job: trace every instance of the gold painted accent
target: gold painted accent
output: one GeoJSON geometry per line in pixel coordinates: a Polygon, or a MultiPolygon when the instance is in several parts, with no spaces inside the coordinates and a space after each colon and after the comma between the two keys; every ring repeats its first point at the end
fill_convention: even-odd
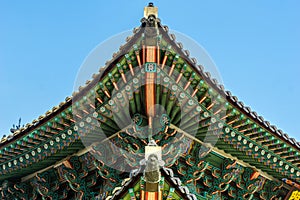
{"type": "Polygon", "coordinates": [[[158,44],[157,46],[157,63],[159,66],[160,62],[160,48],[158,44]]]}
{"type": "Polygon", "coordinates": [[[142,189],[141,192],[141,197],[140,195],[141,200],[145,200],[145,193],[142,189]]]}
{"type": "Polygon", "coordinates": [[[160,190],[158,193],[158,200],[162,200],[162,192],[160,190]]]}
{"type": "Polygon", "coordinates": [[[156,196],[157,192],[147,192],[147,199],[145,200],[157,200],[156,196]]]}
{"type": "Polygon", "coordinates": [[[129,66],[130,71],[131,73],[133,77],[134,75],[133,67],[131,63],[128,64],[129,66]]]}
{"type": "Polygon", "coordinates": [[[121,73],[121,77],[122,77],[124,83],[127,83],[126,77],[125,77],[124,73],[121,73]]]}
{"type": "Polygon", "coordinates": [[[165,54],[164,59],[162,63],[162,67],[161,67],[163,70],[166,63],[168,56],[166,55],[165,54]]]}
{"type": "Polygon", "coordinates": [[[66,167],[70,169],[73,169],[73,167],[69,161],[70,160],[65,160],[62,164],[66,167]]]}
{"type": "Polygon", "coordinates": [[[171,76],[174,70],[175,66],[175,65],[174,63],[171,67],[170,71],[168,75],[171,76]]]}
{"type": "Polygon", "coordinates": [[[176,81],[177,85],[181,79],[183,74],[181,73],[180,73],[176,81]]]}
{"type": "Polygon", "coordinates": [[[142,63],[141,65],[141,59],[139,53],[136,53],[136,57],[138,62],[139,67],[141,68],[142,66],[141,67],[142,63]]]}
{"type": "Polygon", "coordinates": [[[145,7],[144,10],[144,16],[147,20],[149,16],[152,15],[154,15],[157,19],[158,17],[158,8],[153,6],[152,4],[152,7],[149,3],[149,6],[145,7]]]}
{"type": "Polygon", "coordinates": [[[227,114],[220,119],[223,120],[224,120],[232,114],[230,113],[227,114]]]}
{"type": "Polygon", "coordinates": [[[207,110],[209,110],[214,106],[216,102],[214,102],[210,104],[207,108],[207,110]]]}
{"type": "Polygon", "coordinates": [[[218,109],[215,113],[212,114],[216,115],[222,111],[222,108],[218,109]]]}
{"type": "Polygon", "coordinates": [[[120,90],[119,89],[117,85],[116,82],[112,82],[114,87],[115,87],[116,90],[120,90]]]}
{"type": "Polygon", "coordinates": [[[208,96],[204,96],[199,102],[200,105],[207,97],[208,96]]]}
{"type": "Polygon", "coordinates": [[[104,90],[104,92],[109,99],[111,97],[109,93],[107,92],[109,91],[104,90]]]}
{"type": "Polygon", "coordinates": [[[155,62],[156,58],[155,59],[155,54],[156,52],[155,51],[156,47],[154,46],[147,46],[147,51],[146,49],[147,57],[147,62],[155,62]]]}
{"type": "Polygon", "coordinates": [[[192,94],[191,96],[194,97],[198,91],[198,88],[196,88],[192,94]]]}
{"type": "Polygon", "coordinates": [[[259,177],[260,173],[256,171],[254,171],[251,176],[250,179],[251,180],[257,179],[259,177]]]}
{"type": "Polygon", "coordinates": [[[295,191],[294,190],[288,200],[295,200],[300,199],[300,191],[296,190],[295,191]]]}
{"type": "Polygon", "coordinates": [[[185,87],[184,86],[184,90],[185,90],[190,86],[191,82],[192,81],[188,81],[185,87]]]}
{"type": "Polygon", "coordinates": [[[99,98],[96,98],[102,105],[103,101],[98,97],[99,98]]]}

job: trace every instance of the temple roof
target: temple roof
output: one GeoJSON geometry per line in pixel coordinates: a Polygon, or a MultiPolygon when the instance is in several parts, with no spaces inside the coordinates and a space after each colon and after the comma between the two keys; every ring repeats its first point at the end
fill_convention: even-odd
{"type": "MultiPolygon", "coordinates": [[[[218,84],[217,80],[212,78],[209,72],[205,72],[205,68],[197,64],[196,59],[189,57],[189,52],[183,49],[183,45],[175,41],[175,35],[169,33],[168,27],[161,24],[160,20],[156,21],[162,40],[162,51],[165,56],[171,55],[170,60],[180,54],[179,62],[187,65],[187,78],[191,81],[191,85],[198,95],[199,106],[212,116],[217,115],[218,105],[225,105],[226,113],[222,139],[217,145],[217,148],[277,178],[288,177],[296,181],[300,181],[300,157],[299,153],[300,149],[300,143],[272,125],[262,117],[248,107],[229,91],[226,91],[223,86],[218,84]],[[217,100],[213,103],[210,101],[214,96],[217,100]],[[196,78],[192,78],[193,72],[196,78]],[[170,50],[166,47],[170,45],[170,50]]],[[[72,107],[74,102],[82,102],[93,89],[99,89],[99,83],[114,85],[111,75],[119,78],[122,70],[129,70],[124,68],[120,70],[116,65],[127,61],[126,55],[135,56],[135,45],[142,39],[147,21],[143,19],[141,26],[133,30],[133,36],[127,38],[126,44],[121,47],[98,73],[93,75],[92,79],[87,81],[85,86],[79,88],[79,91],[73,93],[72,97],[67,97],[64,101],[22,128],[18,130],[11,135],[2,138],[0,142],[0,180],[13,177],[22,178],[23,176],[44,168],[59,161],[70,154],[75,154],[84,147],[80,140],[80,136],[74,129],[74,119],[72,115],[72,107]],[[39,163],[39,165],[34,165],[34,163],[39,163]]],[[[180,73],[184,68],[175,68],[180,73]]],[[[201,137],[195,138],[201,141],[201,137]]],[[[137,63],[133,67],[137,68],[137,63]]]]}

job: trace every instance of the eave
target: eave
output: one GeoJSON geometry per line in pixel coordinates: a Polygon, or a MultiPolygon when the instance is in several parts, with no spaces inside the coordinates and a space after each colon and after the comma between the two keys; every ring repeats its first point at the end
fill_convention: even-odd
{"type": "MultiPolygon", "coordinates": [[[[201,108],[211,116],[216,118],[218,123],[222,123],[223,130],[222,131],[221,140],[217,145],[219,148],[256,167],[271,173],[279,179],[286,176],[294,180],[299,181],[300,172],[299,167],[300,162],[299,149],[299,143],[285,135],[274,126],[272,126],[261,117],[247,107],[229,92],[224,90],[223,86],[218,85],[217,81],[211,78],[208,72],[204,72],[203,67],[197,65],[195,59],[188,58],[188,53],[182,49],[182,45],[176,43],[174,36],[168,34],[168,28],[158,23],[158,26],[165,42],[173,47],[171,55],[180,54],[181,61],[186,63],[191,71],[195,72],[198,80],[203,80],[205,86],[204,89],[210,89],[210,94],[202,93],[196,93],[201,108]],[[208,99],[212,96],[218,96],[220,102],[228,102],[226,110],[230,110],[228,117],[223,120],[214,115],[214,105],[210,106],[206,105],[199,99],[204,95],[208,99]],[[248,152],[252,152],[253,158],[249,158],[248,152]]],[[[72,103],[77,102],[82,102],[84,96],[90,92],[97,84],[105,79],[109,82],[108,74],[114,70],[115,75],[119,73],[116,69],[117,64],[141,36],[144,25],[143,23],[141,28],[137,29],[134,36],[120,50],[112,60],[107,63],[105,68],[101,68],[100,73],[94,76],[92,80],[87,82],[86,86],[79,89],[79,91],[58,106],[47,112],[45,116],[41,116],[31,124],[26,125],[26,127],[15,132],[13,137],[9,140],[2,140],[0,146],[0,159],[2,159],[2,169],[0,171],[3,175],[9,173],[14,176],[13,170],[22,170],[22,163],[20,159],[20,155],[26,156],[31,150],[31,148],[38,148],[41,142],[48,145],[57,138],[56,134],[61,131],[60,135],[61,137],[64,131],[65,136],[74,125],[74,119],[70,117],[65,118],[64,115],[72,115],[72,103]],[[16,156],[21,164],[11,170],[4,169],[3,166],[10,160],[12,166],[16,156]],[[56,121],[66,120],[67,126],[61,126],[61,130],[53,125],[56,121]],[[41,136],[40,133],[44,128],[45,136],[41,136]]],[[[192,84],[193,90],[197,88],[199,83],[192,84]]],[[[45,156],[50,157],[57,152],[52,152],[45,156]]],[[[201,140],[201,135],[197,138],[201,140]]],[[[80,139],[78,135],[76,139],[80,139]]],[[[69,143],[64,146],[71,145],[69,143]]]]}

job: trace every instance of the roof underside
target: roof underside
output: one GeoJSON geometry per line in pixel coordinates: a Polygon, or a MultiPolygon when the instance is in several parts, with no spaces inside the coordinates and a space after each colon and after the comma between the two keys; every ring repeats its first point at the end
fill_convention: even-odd
{"type": "MultiPolygon", "coordinates": [[[[196,131],[194,137],[201,142],[210,143],[218,136],[216,147],[253,166],[279,179],[286,177],[299,182],[300,174],[300,165],[299,144],[282,133],[259,117],[230,94],[209,77],[209,73],[204,72],[202,66],[197,66],[195,61],[189,58],[187,52],[183,51],[180,44],[175,43],[174,36],[170,36],[166,27],[158,23],[160,38],[158,66],[161,79],[155,94],[158,103],[164,106],[170,119],[170,123],[177,132],[183,131],[188,134],[192,131],[196,131]],[[171,98],[162,95],[165,83],[163,77],[169,77],[168,85],[177,85],[182,94],[182,98],[187,100],[196,99],[189,111],[180,110],[171,98]],[[200,107],[198,121],[192,120],[177,118],[178,113],[192,112],[200,107]],[[186,78],[187,82],[177,82],[178,76],[186,78]],[[170,68],[161,68],[165,59],[165,66],[173,66],[172,73],[170,68]],[[185,90],[187,83],[193,90],[185,90]],[[197,130],[191,129],[200,124],[197,130]],[[207,137],[210,134],[213,138],[207,137]]],[[[130,64],[134,70],[140,70],[138,56],[142,57],[142,46],[144,28],[145,24],[142,25],[114,57],[100,72],[71,98],[67,98],[65,102],[56,107],[23,129],[18,130],[10,140],[4,138],[0,145],[0,181],[9,178],[20,178],[33,172],[55,163],[68,155],[75,153],[84,147],[81,143],[77,125],[83,119],[73,116],[74,109],[82,108],[88,114],[76,113],[80,115],[92,116],[95,111],[103,117],[94,120],[103,122],[101,128],[108,137],[119,131],[113,116],[107,114],[113,105],[108,102],[117,82],[122,83],[117,87],[120,89],[133,86],[132,80],[136,77],[130,71],[130,64]],[[125,83],[122,74],[129,74],[125,83]],[[90,106],[91,101],[94,105],[90,106]]],[[[131,111],[135,110],[145,116],[145,107],[142,94],[146,94],[142,86],[139,93],[135,93],[129,106],[131,111]]],[[[95,136],[88,134],[91,129],[87,128],[85,133],[87,141],[93,141],[95,136]]],[[[86,126],[92,126],[92,122],[85,121],[86,126]]]]}

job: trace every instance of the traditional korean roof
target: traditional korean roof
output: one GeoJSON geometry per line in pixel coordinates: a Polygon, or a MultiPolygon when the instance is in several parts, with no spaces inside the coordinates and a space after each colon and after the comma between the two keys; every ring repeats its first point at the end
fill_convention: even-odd
{"type": "MultiPolygon", "coordinates": [[[[196,59],[189,57],[189,52],[183,49],[183,45],[175,41],[175,35],[169,33],[168,27],[161,24],[158,18],[156,22],[159,31],[160,41],[160,53],[159,64],[167,63],[181,77],[185,77],[193,91],[184,91],[184,86],[179,85],[184,92],[184,98],[197,98],[198,105],[201,109],[201,119],[217,129],[219,139],[214,147],[216,151],[233,156],[233,158],[241,161],[246,165],[253,167],[266,174],[267,178],[280,180],[285,177],[296,182],[300,182],[300,143],[278,129],[241,102],[214,79],[210,75],[203,66],[197,65],[196,59]]],[[[70,97],[35,120],[0,141],[0,181],[8,179],[21,179],[32,173],[58,163],[66,157],[72,155],[85,148],[81,141],[73,111],[77,107],[89,105],[88,101],[94,101],[93,96],[97,98],[96,107],[97,111],[109,105],[110,95],[115,86],[116,80],[121,80],[123,74],[134,69],[138,70],[141,66],[138,61],[144,32],[148,22],[144,17],[140,27],[133,30],[133,36],[127,38],[126,44],[121,47],[98,73],[82,87],[70,97]]],[[[107,122],[105,131],[109,136],[119,131],[111,117],[105,116],[111,124],[107,122]]],[[[210,131],[199,128],[194,139],[200,142],[204,142],[204,137],[210,131]]],[[[171,72],[166,67],[160,71],[162,75],[168,76],[171,72]]],[[[175,118],[169,123],[174,125],[176,130],[175,118]]],[[[170,84],[176,84],[176,80],[170,80],[170,84]]],[[[134,103],[138,105],[138,99],[134,97],[134,103]]],[[[89,108],[86,107],[89,114],[89,108]]]]}
{"type": "MultiPolygon", "coordinates": [[[[130,174],[116,170],[95,159],[91,153],[84,153],[83,155],[71,156],[63,162],[50,167],[46,170],[37,172],[33,175],[25,177],[22,182],[15,182],[15,180],[4,180],[0,186],[0,198],[8,199],[12,199],[16,197],[20,199],[40,199],[44,198],[77,199],[135,199],[139,199],[142,193],[146,191],[144,178],[141,167],[134,168],[130,174]]],[[[161,168],[161,179],[159,182],[159,188],[162,193],[163,199],[196,199],[218,199],[222,198],[233,199],[240,197],[244,199],[261,199],[268,200],[284,196],[287,192],[282,182],[272,181],[260,175],[254,176],[257,173],[251,168],[242,166],[235,161],[212,152],[208,153],[207,157],[198,157],[198,151],[201,146],[199,143],[195,142],[191,147],[188,153],[181,155],[177,162],[169,168],[165,167],[161,168]]],[[[131,148],[137,145],[143,147],[142,141],[138,140],[134,143],[124,143],[124,137],[133,139],[129,135],[125,136],[126,132],[120,133],[114,137],[115,142],[122,144],[124,148],[131,148]]],[[[172,129],[166,134],[171,137],[175,136],[172,129]]],[[[176,156],[177,152],[171,152],[169,158],[176,156]]],[[[161,133],[157,137],[166,135],[161,133]]]]}

